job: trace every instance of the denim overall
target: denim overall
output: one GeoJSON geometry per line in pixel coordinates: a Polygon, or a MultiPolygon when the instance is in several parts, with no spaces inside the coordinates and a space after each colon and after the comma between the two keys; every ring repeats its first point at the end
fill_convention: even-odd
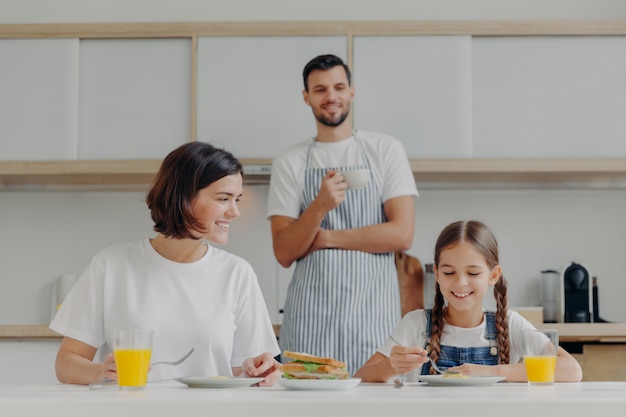
{"type": "MultiPolygon", "coordinates": [[[[499,363],[498,356],[498,351],[496,341],[496,327],[495,312],[486,310],[485,315],[486,322],[485,333],[485,337],[489,342],[491,346],[483,347],[458,347],[443,345],[440,346],[440,354],[436,364],[441,370],[467,363],[486,365],[496,365],[499,363]]],[[[427,327],[425,334],[427,340],[425,348],[430,353],[431,324],[432,314],[432,309],[425,309],[427,327]]],[[[422,375],[429,375],[431,366],[429,361],[422,365],[421,372],[422,375]]]]}

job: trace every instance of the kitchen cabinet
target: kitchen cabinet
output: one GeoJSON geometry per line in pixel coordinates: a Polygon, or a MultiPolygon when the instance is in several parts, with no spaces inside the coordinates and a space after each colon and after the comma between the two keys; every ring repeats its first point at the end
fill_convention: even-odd
{"type": "Polygon", "coordinates": [[[626,381],[626,324],[618,323],[545,323],[538,327],[558,330],[560,343],[578,360],[583,370],[583,381],[626,381]]]}
{"type": "Polygon", "coordinates": [[[354,36],[354,84],[356,89],[354,109],[354,125],[358,128],[386,133],[402,141],[408,156],[412,158],[458,158],[472,157],[472,36],[354,36]]]}
{"type": "Polygon", "coordinates": [[[174,148],[188,141],[191,137],[191,98],[192,94],[191,39],[81,39],[79,57],[78,98],[76,160],[138,159],[143,158],[161,158],[174,148]]]}
{"type": "Polygon", "coordinates": [[[78,57],[79,43],[78,39],[0,39],[0,55],[2,59],[0,70],[0,129],[0,160],[48,159],[59,160],[75,158],[76,131],[76,118],[78,103],[78,57]]]}
{"type": "Polygon", "coordinates": [[[316,129],[309,107],[304,104],[301,92],[303,88],[302,67],[312,57],[322,54],[331,53],[346,59],[348,55],[348,42],[346,37],[338,36],[224,37],[198,37],[197,66],[198,77],[197,88],[198,139],[218,144],[241,158],[272,158],[278,151],[304,139],[316,129]],[[270,59],[267,51],[271,51],[270,59]]]}

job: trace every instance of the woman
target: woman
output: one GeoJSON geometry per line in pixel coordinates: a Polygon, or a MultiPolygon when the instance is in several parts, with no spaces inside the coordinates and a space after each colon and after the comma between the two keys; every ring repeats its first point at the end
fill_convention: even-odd
{"type": "Polygon", "coordinates": [[[232,154],[200,142],[192,142],[178,147],[166,157],[147,195],[147,202],[157,236],[143,241],[112,246],[96,255],[66,299],[49,327],[64,336],[56,360],[57,379],[63,383],[88,384],[106,379],[117,380],[114,358],[111,352],[113,334],[116,330],[134,328],[149,328],[154,330],[152,361],[170,361],[176,359],[194,347],[196,351],[179,366],[156,366],[151,370],[149,380],[158,380],[192,375],[213,376],[252,376],[266,378],[260,385],[272,385],[280,375],[274,356],[280,353],[256,275],[247,261],[211,245],[227,243],[230,224],[239,215],[238,203],[242,195],[242,165],[232,154]],[[99,349],[101,363],[93,360],[99,349]]]}

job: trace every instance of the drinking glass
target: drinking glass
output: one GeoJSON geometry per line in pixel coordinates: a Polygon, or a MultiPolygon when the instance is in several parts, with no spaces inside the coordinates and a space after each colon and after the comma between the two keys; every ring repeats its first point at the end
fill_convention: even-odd
{"type": "Polygon", "coordinates": [[[149,370],[152,347],[153,331],[146,329],[117,330],[114,335],[114,344],[113,348],[116,365],[118,381],[118,385],[121,390],[139,390],[144,389],[147,381],[147,375],[149,370]]]}
{"type": "Polygon", "coordinates": [[[550,385],[554,383],[558,345],[558,330],[523,330],[523,355],[529,385],[550,385]]]}

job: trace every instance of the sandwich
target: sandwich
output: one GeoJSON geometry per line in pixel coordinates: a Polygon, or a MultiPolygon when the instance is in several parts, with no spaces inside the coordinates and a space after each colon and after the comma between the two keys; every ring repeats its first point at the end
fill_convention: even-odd
{"type": "Polygon", "coordinates": [[[349,376],[346,363],[332,358],[319,357],[305,353],[285,351],[282,356],[293,360],[293,361],[282,365],[280,369],[284,377],[290,379],[347,379],[349,376]]]}

